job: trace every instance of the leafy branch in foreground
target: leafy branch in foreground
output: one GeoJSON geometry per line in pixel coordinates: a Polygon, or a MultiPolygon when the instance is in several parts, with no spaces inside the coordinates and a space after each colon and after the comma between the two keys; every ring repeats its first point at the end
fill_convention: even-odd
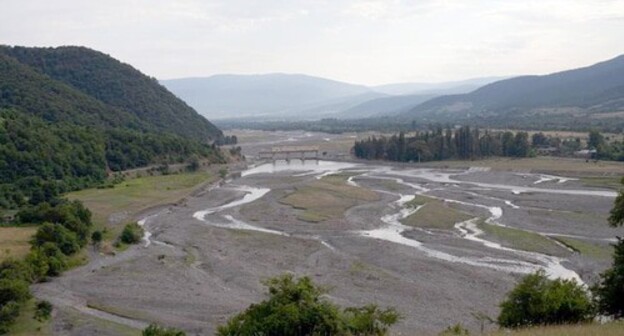
{"type": "Polygon", "coordinates": [[[296,280],[292,274],[285,274],[280,276],[266,280],[264,284],[268,289],[269,298],[257,304],[252,304],[243,312],[233,317],[224,325],[218,328],[217,335],[223,336],[246,335],[282,335],[286,336],[325,335],[386,335],[390,326],[396,324],[401,318],[400,314],[393,308],[381,309],[375,305],[342,309],[327,300],[324,296],[327,292],[325,288],[315,285],[309,277],[303,277],[296,280]]]}

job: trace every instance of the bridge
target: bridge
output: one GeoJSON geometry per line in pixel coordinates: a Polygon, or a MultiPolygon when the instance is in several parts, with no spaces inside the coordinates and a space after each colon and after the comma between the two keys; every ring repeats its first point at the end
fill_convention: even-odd
{"type": "Polygon", "coordinates": [[[259,153],[259,157],[262,159],[280,160],[301,159],[301,160],[312,159],[319,160],[319,146],[277,146],[279,147],[274,147],[270,150],[264,150],[259,153]]]}

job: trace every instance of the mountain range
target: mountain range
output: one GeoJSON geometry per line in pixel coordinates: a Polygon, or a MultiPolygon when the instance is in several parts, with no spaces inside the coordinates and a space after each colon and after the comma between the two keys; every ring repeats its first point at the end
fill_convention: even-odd
{"type": "Polygon", "coordinates": [[[400,115],[405,118],[434,122],[458,122],[479,120],[483,123],[508,124],[532,122],[553,125],[582,122],[596,125],[617,123],[621,124],[624,116],[624,55],[586,67],[539,76],[521,76],[488,84],[470,93],[437,97],[416,106],[400,115]]]}
{"type": "Polygon", "coordinates": [[[403,83],[373,87],[352,84],[318,77],[296,74],[282,74],[277,73],[256,75],[217,75],[209,77],[162,80],[162,84],[205,116],[211,119],[243,118],[270,119],[290,119],[311,120],[336,117],[348,119],[397,114],[428,99],[444,94],[469,92],[484,84],[496,80],[496,78],[486,78],[444,83],[403,83]]]}

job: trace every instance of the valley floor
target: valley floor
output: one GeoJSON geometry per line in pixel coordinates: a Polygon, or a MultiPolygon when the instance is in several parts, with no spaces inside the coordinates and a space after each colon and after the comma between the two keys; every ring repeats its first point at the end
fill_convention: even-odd
{"type": "MultiPolygon", "coordinates": [[[[210,334],[230,317],[265,296],[260,280],[286,272],[311,276],[315,282],[330,288],[330,300],[344,306],[372,303],[396,307],[406,318],[392,330],[397,335],[436,334],[451,324],[461,323],[476,332],[480,326],[473,313],[497,317],[499,303],[522,275],[542,268],[552,277],[563,277],[591,284],[610,263],[610,242],[624,231],[608,227],[606,219],[616,193],[609,184],[589,183],[581,178],[564,178],[526,169],[510,170],[479,165],[433,167],[354,162],[319,161],[293,162],[258,165],[242,172],[240,177],[219,186],[205,185],[177,204],[131,212],[152,235],[143,243],[114,256],[94,255],[90,263],[33,288],[37,297],[49,300],[59,308],[50,328],[55,335],[107,335],[132,334],[152,321],[181,328],[191,335],[210,334]]],[[[327,158],[347,158],[344,146],[353,137],[298,132],[279,132],[262,137],[238,137],[250,159],[260,150],[276,144],[301,144],[320,143],[327,158]]],[[[613,175],[624,172],[624,166],[608,166],[613,175]]],[[[94,194],[88,190],[82,196],[94,194]]]]}

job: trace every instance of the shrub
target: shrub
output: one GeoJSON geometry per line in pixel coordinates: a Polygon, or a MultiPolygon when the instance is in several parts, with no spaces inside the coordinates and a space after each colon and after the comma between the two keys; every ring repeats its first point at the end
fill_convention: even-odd
{"type": "Polygon", "coordinates": [[[541,270],[533,274],[527,275],[508,295],[506,300],[501,303],[501,310],[498,320],[499,326],[514,328],[525,326],[538,325],[573,323],[588,321],[595,316],[592,303],[585,289],[572,280],[551,280],[547,278],[544,271],[541,270]]]}
{"type": "Polygon", "coordinates": [[[183,336],[187,335],[182,331],[174,328],[167,328],[159,326],[155,324],[150,324],[147,328],[143,330],[142,335],[143,336],[183,336]]]}
{"type": "Polygon", "coordinates": [[[34,314],[34,318],[39,321],[41,321],[48,320],[51,316],[51,312],[52,314],[53,307],[51,303],[45,300],[41,300],[43,301],[38,301],[36,305],[36,309],[34,314]]]}
{"type": "Polygon", "coordinates": [[[138,243],[141,239],[144,233],[143,228],[136,223],[130,223],[125,226],[120,236],[120,241],[127,244],[134,244],[138,243]]]}
{"type": "Polygon", "coordinates": [[[32,241],[33,246],[41,246],[48,242],[53,243],[66,255],[70,255],[78,251],[80,248],[76,234],[59,224],[45,223],[39,227],[32,241]]]}
{"type": "Polygon", "coordinates": [[[597,308],[600,313],[617,318],[624,318],[624,239],[618,237],[618,243],[614,245],[614,258],[612,267],[606,270],[601,276],[600,282],[592,288],[596,301],[597,308]]]}
{"type": "Polygon", "coordinates": [[[439,334],[439,336],[455,336],[453,335],[462,336],[466,336],[470,335],[470,332],[459,323],[456,324],[448,327],[445,330],[439,334]]]}
{"type": "Polygon", "coordinates": [[[286,274],[263,282],[268,288],[269,298],[257,304],[253,304],[243,312],[233,317],[224,325],[218,327],[217,335],[225,336],[242,335],[281,335],[285,336],[326,335],[385,335],[388,327],[396,323],[400,318],[394,309],[382,310],[373,305],[357,308],[348,308],[344,311],[324,298],[325,289],[314,284],[309,277],[305,277],[295,280],[292,274],[286,274]]]}

